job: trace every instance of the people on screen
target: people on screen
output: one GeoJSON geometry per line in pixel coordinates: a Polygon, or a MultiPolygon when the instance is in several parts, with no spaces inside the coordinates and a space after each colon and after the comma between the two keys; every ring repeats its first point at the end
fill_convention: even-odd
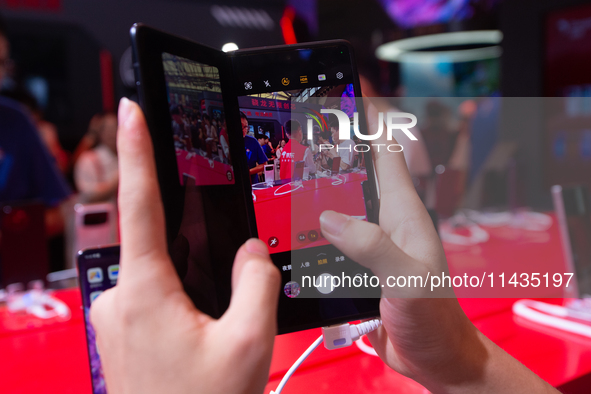
{"type": "Polygon", "coordinates": [[[251,183],[253,184],[258,183],[258,174],[262,173],[264,169],[264,166],[267,162],[267,158],[259,142],[253,137],[248,134],[249,128],[248,119],[244,113],[240,111],[241,122],[244,141],[248,165],[250,170],[251,183]]]}
{"type": "Polygon", "coordinates": [[[280,179],[291,179],[293,175],[295,162],[304,161],[305,168],[312,174],[316,173],[316,167],[314,163],[313,155],[309,147],[307,147],[302,144],[303,134],[301,124],[296,120],[291,119],[285,123],[284,128],[289,140],[283,149],[280,161],[280,179]]]}

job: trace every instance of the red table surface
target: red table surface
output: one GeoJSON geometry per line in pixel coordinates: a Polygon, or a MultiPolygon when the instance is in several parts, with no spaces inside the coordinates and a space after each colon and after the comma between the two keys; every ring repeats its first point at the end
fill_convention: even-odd
{"type": "Polygon", "coordinates": [[[367,174],[359,172],[355,173],[341,174],[337,177],[320,178],[302,182],[301,186],[293,184],[286,184],[269,188],[253,190],[254,205],[257,223],[259,238],[266,242],[272,237],[276,237],[279,242],[277,246],[269,249],[271,253],[275,253],[313,246],[317,246],[329,243],[321,237],[319,217],[324,210],[333,210],[353,216],[362,217],[366,215],[365,205],[361,183],[367,179],[367,174]],[[299,242],[296,236],[302,232],[306,234],[314,229],[321,238],[315,242],[305,241],[299,242]]]}
{"type": "MultiPolygon", "coordinates": [[[[80,304],[80,296],[77,290],[58,291],[55,295],[72,307],[72,319],[65,323],[15,333],[0,331],[0,393],[91,393],[84,328],[80,304]]],[[[559,386],[591,372],[591,339],[530,323],[512,315],[511,306],[515,299],[461,299],[460,303],[468,316],[484,334],[552,385],[559,386]]],[[[387,368],[377,357],[364,354],[355,346],[330,352],[321,345],[306,361],[291,379],[284,390],[284,394],[305,392],[326,393],[343,390],[349,393],[427,393],[420,385],[387,368]]],[[[477,254],[473,249],[471,254],[481,263],[503,269],[511,267],[511,260],[527,257],[542,260],[544,265],[563,264],[557,226],[553,225],[546,233],[546,242],[535,242],[526,235],[512,241],[493,233],[489,242],[479,245],[477,254]]],[[[276,337],[269,382],[265,393],[276,388],[284,373],[300,355],[320,334],[320,329],[315,329],[276,337]]],[[[466,258],[466,250],[444,244],[452,272],[471,260],[466,258]]],[[[561,299],[546,299],[546,302],[561,303],[561,299]]]]}

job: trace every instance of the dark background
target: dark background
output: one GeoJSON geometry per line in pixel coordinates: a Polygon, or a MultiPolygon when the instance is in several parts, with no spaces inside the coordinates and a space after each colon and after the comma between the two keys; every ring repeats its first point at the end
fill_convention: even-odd
{"type": "MultiPolygon", "coordinates": [[[[123,82],[120,73],[121,59],[129,47],[128,30],[134,22],[143,22],[171,33],[187,37],[218,49],[226,42],[236,42],[240,48],[286,43],[281,28],[281,18],[286,16],[286,6],[295,8],[295,17],[291,17],[298,41],[342,38],[350,40],[356,48],[360,71],[369,76],[384,94],[393,94],[399,82],[397,64],[378,62],[373,54],[377,45],[394,39],[448,31],[499,28],[503,33],[500,87],[500,95],[510,97],[541,97],[545,96],[545,24],[548,13],[561,9],[591,3],[584,0],[535,0],[501,1],[494,11],[478,13],[468,20],[403,29],[397,27],[376,0],[352,0],[336,2],[327,0],[278,1],[260,0],[245,2],[229,0],[221,2],[181,0],[106,0],[101,2],[86,0],[0,0],[0,10],[8,22],[14,60],[19,64],[19,74],[42,73],[49,81],[51,99],[45,111],[47,119],[58,125],[60,139],[65,149],[71,151],[85,132],[92,114],[106,110],[114,110],[118,99],[123,96],[134,97],[135,91],[123,82]],[[255,27],[248,19],[249,10],[264,11],[272,21],[267,27],[255,27]],[[213,15],[213,7],[224,7],[239,16],[224,26],[213,15]]],[[[504,117],[512,121],[502,127],[501,139],[518,141],[520,148],[518,165],[524,176],[524,203],[531,207],[549,209],[551,205],[548,182],[545,178],[545,140],[539,115],[543,110],[541,102],[534,100],[522,108],[508,108],[504,117]],[[514,119],[524,119],[522,124],[514,119]]]]}

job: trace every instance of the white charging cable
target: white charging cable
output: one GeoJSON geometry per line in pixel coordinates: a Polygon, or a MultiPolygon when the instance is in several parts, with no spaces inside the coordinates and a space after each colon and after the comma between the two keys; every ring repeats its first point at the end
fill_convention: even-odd
{"type": "Polygon", "coordinates": [[[274,196],[279,196],[291,193],[292,192],[301,188],[303,188],[303,184],[296,182],[291,182],[282,185],[277,188],[274,192],[274,196]],[[287,191],[281,192],[278,191],[281,190],[281,189],[286,186],[297,186],[293,189],[291,189],[287,191]]]}
{"type": "Polygon", "coordinates": [[[346,178],[342,175],[337,174],[337,175],[332,178],[333,179],[333,183],[332,181],[331,185],[336,186],[346,183],[346,178]]]}
{"type": "Polygon", "coordinates": [[[369,355],[378,357],[378,355],[376,351],[373,347],[368,345],[364,342],[362,338],[361,338],[356,341],[355,342],[356,346],[363,352],[369,355]]]}
{"type": "Polygon", "coordinates": [[[364,335],[376,329],[382,325],[381,319],[374,319],[354,325],[343,324],[332,326],[322,328],[323,334],[312,343],[309,347],[298,359],[287,372],[282,379],[276,390],[270,392],[270,394],[280,394],[289,379],[292,375],[303,362],[323,341],[327,349],[332,350],[349,346],[354,342],[360,339],[364,335]]]}
{"type": "Polygon", "coordinates": [[[514,303],[512,309],[514,314],[521,317],[539,324],[588,337],[591,337],[591,325],[568,320],[566,320],[567,317],[582,318],[577,316],[577,312],[565,307],[532,300],[523,299],[514,303]]]}

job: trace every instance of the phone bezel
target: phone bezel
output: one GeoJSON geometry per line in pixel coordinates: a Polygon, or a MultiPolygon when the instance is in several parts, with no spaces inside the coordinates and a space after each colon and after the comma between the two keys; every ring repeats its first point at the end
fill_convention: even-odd
{"type": "MultiPolygon", "coordinates": [[[[211,317],[218,318],[229,306],[231,295],[231,270],[235,255],[241,245],[250,238],[258,236],[257,232],[248,171],[239,117],[237,102],[232,95],[230,62],[224,53],[200,44],[156,30],[141,24],[135,24],[130,31],[135,72],[140,100],[152,138],[159,186],[165,215],[167,243],[172,248],[183,223],[185,188],[179,181],[179,174],[171,124],[172,120],[169,110],[167,86],[165,78],[162,54],[166,53],[218,68],[228,134],[230,152],[234,174],[234,185],[196,185],[195,191],[201,196],[203,219],[207,230],[202,243],[207,249],[209,266],[212,272],[217,299],[216,306],[211,309],[211,317]],[[215,214],[219,212],[226,212],[225,216],[215,214]],[[216,226],[207,225],[216,222],[216,226]]],[[[189,288],[193,281],[187,279],[189,288]]]]}
{"type": "MultiPolygon", "coordinates": [[[[130,33],[134,63],[133,63],[140,104],[144,112],[153,143],[157,172],[167,223],[167,230],[178,227],[182,218],[182,212],[171,212],[171,205],[181,203],[183,188],[178,181],[178,177],[170,176],[178,173],[175,150],[170,135],[161,131],[170,128],[170,117],[161,55],[165,52],[216,67],[219,71],[222,90],[232,92],[230,83],[231,73],[229,61],[223,52],[158,30],[139,23],[132,25],[130,33]]],[[[241,191],[244,196],[250,196],[251,192],[248,180],[248,169],[244,155],[236,153],[245,150],[242,138],[230,138],[229,142],[236,181],[236,185],[241,185],[241,191]]],[[[226,119],[228,130],[240,129],[240,124],[236,116],[229,115],[237,112],[238,105],[232,94],[223,94],[223,101],[226,112],[226,119]]],[[[257,237],[253,205],[251,199],[245,199],[244,207],[248,215],[248,231],[251,237],[257,237]]],[[[176,235],[167,231],[167,238],[170,244],[176,235]]],[[[204,186],[214,188],[219,186],[204,186]]]]}

